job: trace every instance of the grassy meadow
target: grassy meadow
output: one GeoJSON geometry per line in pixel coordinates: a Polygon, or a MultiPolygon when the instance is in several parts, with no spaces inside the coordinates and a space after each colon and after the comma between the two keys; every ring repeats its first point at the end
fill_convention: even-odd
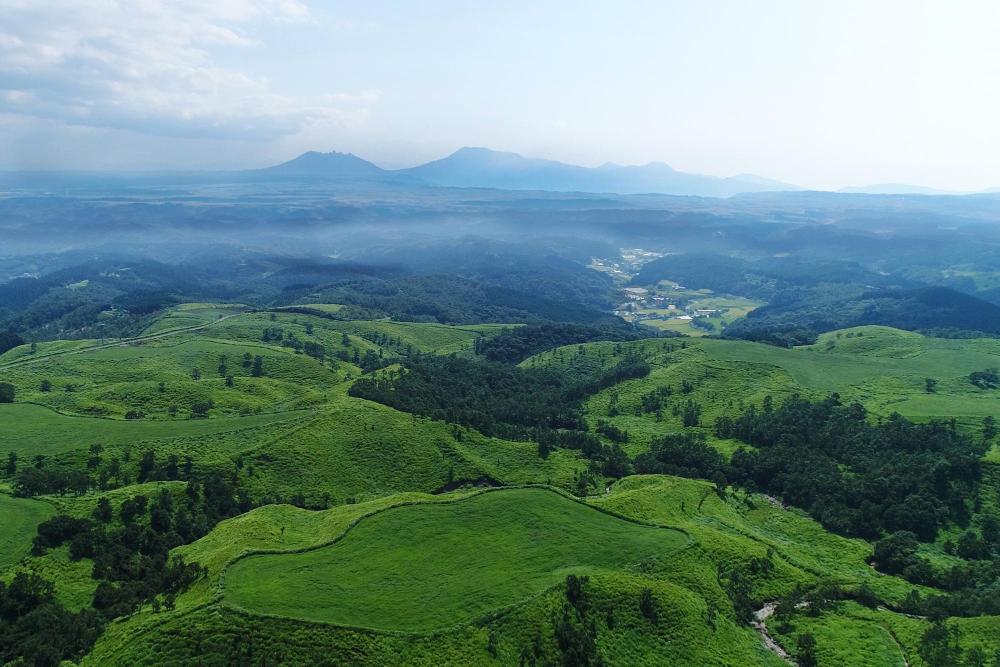
{"type": "Polygon", "coordinates": [[[23,498],[16,498],[0,492],[0,563],[0,572],[16,563],[30,551],[31,544],[38,525],[55,514],[55,509],[51,504],[38,500],[23,498]]]}
{"type": "Polygon", "coordinates": [[[386,630],[429,631],[469,621],[483,614],[522,601],[562,581],[568,573],[585,574],[665,556],[687,544],[687,537],[678,531],[631,524],[544,489],[523,489],[486,493],[448,504],[420,504],[387,510],[362,521],[335,544],[305,552],[254,556],[238,561],[225,574],[225,597],[228,602],[250,611],[386,630]]]}

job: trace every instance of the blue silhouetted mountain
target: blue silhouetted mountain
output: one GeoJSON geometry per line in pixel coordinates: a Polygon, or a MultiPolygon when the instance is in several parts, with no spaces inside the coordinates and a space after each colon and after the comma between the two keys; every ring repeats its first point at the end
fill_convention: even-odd
{"type": "Polygon", "coordinates": [[[323,153],[315,151],[309,151],[289,161],[257,171],[262,173],[286,176],[320,177],[337,178],[357,178],[374,177],[384,175],[385,171],[376,165],[350,153],[343,153],[335,152],[323,153]]]}
{"type": "Polygon", "coordinates": [[[585,167],[542,159],[526,158],[515,153],[468,147],[460,149],[447,157],[408,169],[385,170],[352,154],[308,152],[290,161],[251,173],[260,176],[272,176],[339,179],[389,178],[408,183],[435,186],[601,193],[636,194],[652,193],[722,197],[747,192],[799,190],[796,186],[747,174],[725,178],[680,172],[659,161],[640,166],[625,166],[609,163],[596,167],[585,167]]]}
{"type": "Polygon", "coordinates": [[[495,151],[485,148],[463,148],[447,157],[397,172],[429,185],[460,187],[480,187],[523,190],[598,192],[626,194],[656,193],[722,197],[744,192],[798,190],[795,186],[751,175],[742,175],[725,178],[680,172],[661,162],[637,166],[625,166],[609,163],[593,168],[567,164],[550,160],[527,158],[515,153],[495,151]]]}

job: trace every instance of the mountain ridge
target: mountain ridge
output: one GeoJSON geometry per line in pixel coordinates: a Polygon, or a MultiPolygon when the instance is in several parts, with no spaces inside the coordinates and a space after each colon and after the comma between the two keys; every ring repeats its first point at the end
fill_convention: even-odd
{"type": "Polygon", "coordinates": [[[433,186],[493,188],[497,189],[630,194],[649,194],[654,193],[696,196],[726,197],[747,192],[801,190],[797,186],[750,174],[727,177],[708,176],[680,171],[661,161],[650,162],[643,165],[620,165],[608,162],[596,167],[586,167],[546,159],[525,157],[517,153],[480,147],[463,147],[442,158],[409,168],[389,170],[350,153],[308,151],[286,162],[252,172],[257,174],[324,178],[353,178],[386,177],[433,186]]]}

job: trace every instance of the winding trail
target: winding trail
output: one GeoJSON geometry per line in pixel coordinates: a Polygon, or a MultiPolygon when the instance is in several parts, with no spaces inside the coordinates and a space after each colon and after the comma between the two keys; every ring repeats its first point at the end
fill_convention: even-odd
{"type": "Polygon", "coordinates": [[[760,635],[766,648],[777,655],[787,663],[796,667],[798,667],[798,663],[791,657],[769,633],[766,626],[766,620],[773,615],[777,605],[773,601],[765,605],[754,613],[754,620],[750,623],[757,631],[760,635]]]}

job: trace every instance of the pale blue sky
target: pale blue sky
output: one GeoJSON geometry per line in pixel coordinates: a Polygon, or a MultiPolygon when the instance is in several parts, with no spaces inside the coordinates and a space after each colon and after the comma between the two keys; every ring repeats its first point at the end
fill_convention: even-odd
{"type": "Polygon", "coordinates": [[[385,166],[403,166],[443,156],[462,145],[479,145],[583,164],[665,162],[681,170],[722,175],[750,172],[820,189],[886,181],[968,190],[1000,185],[1000,8],[996,1],[836,0],[721,0],[637,2],[309,2],[294,0],[55,1],[0,0],[0,168],[240,168],[270,164],[309,149],[352,151],[385,166]]]}

